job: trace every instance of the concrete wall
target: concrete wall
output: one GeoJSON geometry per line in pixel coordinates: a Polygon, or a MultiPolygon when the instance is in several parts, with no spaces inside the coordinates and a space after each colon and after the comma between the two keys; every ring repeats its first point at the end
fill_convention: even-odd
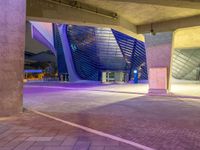
{"type": "Polygon", "coordinates": [[[24,56],[25,40],[25,30],[26,8],[26,0],[1,0],[0,3],[0,60],[0,116],[5,116],[12,115],[18,113],[22,111],[22,95],[23,81],[22,83],[23,77],[24,56]]]}

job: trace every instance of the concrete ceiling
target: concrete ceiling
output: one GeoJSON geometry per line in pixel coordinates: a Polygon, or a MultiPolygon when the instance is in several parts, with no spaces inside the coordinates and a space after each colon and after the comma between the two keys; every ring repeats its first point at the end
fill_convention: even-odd
{"type": "Polygon", "coordinates": [[[199,0],[106,0],[109,1],[119,2],[123,2],[134,3],[132,2],[143,4],[151,4],[161,6],[170,6],[183,8],[187,8],[200,9],[200,5],[199,0]]]}
{"type": "Polygon", "coordinates": [[[188,48],[195,47],[199,47],[200,39],[199,35],[200,27],[195,28],[181,29],[183,28],[200,26],[200,0],[77,0],[27,0],[27,20],[42,21],[81,25],[91,26],[104,27],[112,28],[141,40],[144,40],[142,34],[150,32],[152,27],[155,32],[166,32],[170,31],[174,32],[178,29],[175,35],[175,42],[174,46],[177,48],[181,48],[183,47],[188,48]]]}
{"type": "Polygon", "coordinates": [[[102,8],[110,11],[115,12],[120,16],[126,19],[135,25],[142,25],[151,23],[158,22],[166,21],[175,19],[189,17],[193,16],[200,15],[200,9],[183,8],[177,7],[168,6],[142,3],[139,2],[137,3],[134,2],[139,0],[133,0],[133,2],[132,3],[131,0],[124,0],[126,2],[122,2],[123,0],[78,0],[78,1],[92,5],[98,8],[102,8]]]}
{"type": "Polygon", "coordinates": [[[177,30],[174,34],[174,48],[177,49],[175,48],[186,49],[193,49],[200,48],[200,25],[199,27],[195,27],[182,29],[177,30]]]}
{"type": "Polygon", "coordinates": [[[112,28],[134,37],[140,40],[143,40],[143,37],[139,34],[149,33],[153,27],[154,32],[161,32],[174,31],[181,28],[200,26],[200,0],[27,0],[27,20],[31,20],[47,22],[53,22],[71,24],[90,26],[105,27],[112,28]]]}

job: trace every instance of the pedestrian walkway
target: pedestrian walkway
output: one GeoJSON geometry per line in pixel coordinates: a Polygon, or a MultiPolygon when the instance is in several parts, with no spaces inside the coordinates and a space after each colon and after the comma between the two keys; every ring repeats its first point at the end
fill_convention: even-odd
{"type": "Polygon", "coordinates": [[[28,109],[35,110],[56,118],[92,129],[111,135],[125,139],[157,150],[200,150],[200,98],[193,96],[175,96],[177,95],[169,96],[149,96],[142,92],[146,85],[133,85],[129,84],[115,85],[96,85],[74,84],[66,84],[58,83],[54,85],[49,84],[49,85],[36,84],[33,86],[29,85],[24,88],[24,106],[28,109]]]}
{"type": "Polygon", "coordinates": [[[132,146],[127,145],[119,142],[93,134],[84,131],[62,123],[47,118],[27,111],[25,113],[11,118],[5,118],[0,120],[0,150],[138,150],[132,146]]]}

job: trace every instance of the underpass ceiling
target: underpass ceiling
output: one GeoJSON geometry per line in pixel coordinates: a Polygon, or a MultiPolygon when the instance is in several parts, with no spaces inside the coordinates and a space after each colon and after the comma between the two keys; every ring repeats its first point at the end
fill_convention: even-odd
{"type": "Polygon", "coordinates": [[[174,35],[174,48],[183,49],[200,49],[200,25],[199,27],[195,27],[182,29],[177,30],[174,35]]]}
{"type": "MultiPolygon", "coordinates": [[[[131,3],[127,2],[123,3],[119,1],[123,0],[118,0],[118,1],[118,2],[112,0],[78,0],[79,2],[84,3],[91,5],[95,8],[101,8],[106,10],[109,12],[115,12],[120,16],[131,22],[134,25],[138,25],[149,24],[155,22],[160,22],[165,21],[182,18],[200,15],[200,10],[198,9],[184,8],[167,6],[155,5],[145,4],[135,3],[131,2],[131,3]]],[[[177,48],[196,48],[200,47],[200,27],[192,27],[194,28],[180,29],[176,32],[175,37],[174,47],[177,48]]],[[[170,26],[163,24],[158,24],[158,26],[163,25],[168,28],[170,26]]],[[[178,24],[179,24],[179,20],[178,22],[172,23],[172,26],[178,24]]],[[[129,1],[131,0],[127,0],[125,1],[129,1]]],[[[147,30],[150,31],[150,29],[147,30]]]]}
{"type": "Polygon", "coordinates": [[[184,8],[162,6],[146,4],[131,3],[125,2],[127,3],[121,2],[110,1],[102,0],[77,0],[80,2],[88,4],[98,8],[102,8],[107,10],[110,11],[115,12],[120,16],[126,19],[136,25],[140,25],[147,24],[151,23],[156,22],[166,21],[175,19],[189,17],[193,16],[200,15],[200,10],[196,9],[184,8]]]}

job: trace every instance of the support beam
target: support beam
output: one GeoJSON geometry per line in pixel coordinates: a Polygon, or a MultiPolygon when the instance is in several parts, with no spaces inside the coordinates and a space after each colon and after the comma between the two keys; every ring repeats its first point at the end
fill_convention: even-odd
{"type": "Polygon", "coordinates": [[[15,1],[11,0],[4,0],[0,2],[0,25],[1,23],[0,30],[0,117],[3,116],[15,115],[18,113],[22,112],[22,101],[23,95],[22,97],[23,87],[23,78],[24,58],[25,40],[25,36],[26,4],[26,0],[19,0],[15,1]]]}
{"type": "Polygon", "coordinates": [[[122,2],[134,3],[149,4],[154,5],[165,6],[174,7],[187,8],[196,9],[200,9],[200,1],[198,0],[109,0],[107,1],[122,2]]]}
{"type": "Polygon", "coordinates": [[[137,33],[140,34],[148,33],[153,29],[155,33],[162,32],[175,31],[177,29],[191,27],[200,26],[200,15],[195,16],[189,17],[184,18],[171,20],[167,21],[159,22],[150,24],[142,25],[137,26],[137,33]]]}
{"type": "Polygon", "coordinates": [[[120,17],[109,15],[113,13],[111,12],[106,14],[105,12],[100,12],[96,13],[92,11],[89,11],[86,9],[81,8],[77,7],[72,7],[64,3],[60,3],[52,0],[27,0],[27,20],[37,21],[50,22],[66,24],[80,25],[89,26],[104,27],[113,28],[122,32],[129,35],[139,39],[139,40],[143,40],[143,38],[141,35],[137,35],[137,30],[135,25],[128,21],[120,17]]]}
{"type": "Polygon", "coordinates": [[[166,94],[170,89],[171,68],[172,45],[173,33],[171,32],[162,32],[164,33],[159,33],[155,35],[147,34],[145,34],[145,42],[147,57],[147,61],[149,80],[149,93],[152,94],[166,94]]]}

